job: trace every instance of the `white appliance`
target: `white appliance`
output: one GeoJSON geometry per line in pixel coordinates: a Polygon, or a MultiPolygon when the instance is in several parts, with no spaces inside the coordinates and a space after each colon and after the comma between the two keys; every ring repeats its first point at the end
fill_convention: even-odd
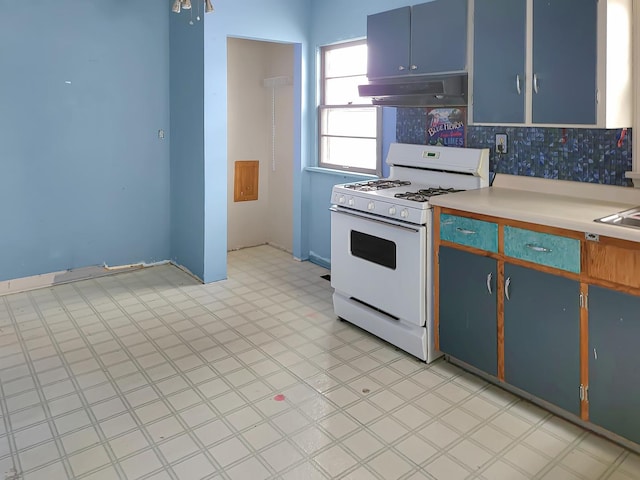
{"type": "Polygon", "coordinates": [[[489,150],[418,145],[394,143],[390,147],[386,161],[390,166],[390,175],[386,179],[342,184],[333,186],[331,204],[331,284],[334,289],[333,300],[335,314],[342,319],[352,323],[427,362],[431,362],[442,354],[435,350],[433,328],[433,273],[432,210],[428,201],[430,196],[489,186],[489,150]]]}

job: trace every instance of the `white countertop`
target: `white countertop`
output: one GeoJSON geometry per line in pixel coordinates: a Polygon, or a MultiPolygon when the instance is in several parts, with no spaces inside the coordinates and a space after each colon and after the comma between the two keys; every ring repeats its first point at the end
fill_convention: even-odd
{"type": "Polygon", "coordinates": [[[628,240],[640,242],[640,229],[610,225],[594,222],[595,219],[616,213],[640,205],[640,189],[542,179],[530,177],[517,177],[509,175],[497,175],[494,186],[480,189],[433,197],[430,201],[431,205],[505,218],[628,240]]]}

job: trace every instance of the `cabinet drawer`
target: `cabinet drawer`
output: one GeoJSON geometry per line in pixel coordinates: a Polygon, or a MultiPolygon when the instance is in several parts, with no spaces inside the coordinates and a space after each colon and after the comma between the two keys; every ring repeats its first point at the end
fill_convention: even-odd
{"type": "Polygon", "coordinates": [[[504,253],[508,256],[580,274],[580,240],[513,227],[504,226],[504,253]]]}
{"type": "Polygon", "coordinates": [[[498,232],[497,224],[493,223],[460,216],[445,214],[441,214],[440,219],[440,239],[492,252],[497,252],[498,237],[497,230],[498,232]]]}

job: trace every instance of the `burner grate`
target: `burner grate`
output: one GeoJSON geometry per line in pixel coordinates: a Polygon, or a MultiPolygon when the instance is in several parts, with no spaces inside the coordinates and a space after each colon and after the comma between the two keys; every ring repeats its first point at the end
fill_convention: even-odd
{"type": "Polygon", "coordinates": [[[399,187],[402,186],[412,185],[410,181],[393,180],[385,179],[375,180],[365,182],[361,182],[349,184],[345,184],[344,187],[350,189],[358,191],[373,191],[386,189],[399,187]]]}
{"type": "Polygon", "coordinates": [[[451,188],[435,187],[433,188],[421,189],[416,192],[412,192],[398,193],[393,196],[396,198],[401,198],[406,199],[412,201],[420,202],[424,202],[428,201],[430,197],[443,194],[459,192],[464,190],[462,190],[451,188]]]}

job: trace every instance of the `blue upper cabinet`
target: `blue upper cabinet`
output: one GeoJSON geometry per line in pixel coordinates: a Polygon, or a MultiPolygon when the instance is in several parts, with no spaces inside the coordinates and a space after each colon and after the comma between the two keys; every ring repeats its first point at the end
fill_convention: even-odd
{"type": "Polygon", "coordinates": [[[453,72],[464,72],[467,68],[467,33],[468,27],[467,0],[436,0],[431,2],[413,6],[411,18],[411,63],[410,72],[417,74],[423,74],[453,72]]]}
{"type": "Polygon", "coordinates": [[[434,0],[434,1],[410,7],[404,7],[368,16],[367,21],[368,72],[369,79],[392,77],[396,76],[466,71],[467,61],[467,0],[434,0]]]}
{"type": "Polygon", "coordinates": [[[533,123],[547,124],[551,123],[570,124],[596,124],[597,28],[597,0],[533,0],[533,34],[532,119],[533,123]]]}
{"type": "Polygon", "coordinates": [[[479,124],[508,124],[610,128],[630,127],[632,118],[631,37],[632,0],[474,0],[474,35],[472,83],[472,122],[479,124]]]}
{"type": "Polygon", "coordinates": [[[367,16],[367,37],[368,69],[367,73],[369,78],[375,78],[397,76],[408,72],[410,67],[411,13],[411,7],[400,8],[367,16]]]}
{"type": "Polygon", "coordinates": [[[475,0],[474,21],[474,72],[473,121],[479,123],[523,123],[525,119],[525,78],[526,44],[526,0],[475,0]]]}

